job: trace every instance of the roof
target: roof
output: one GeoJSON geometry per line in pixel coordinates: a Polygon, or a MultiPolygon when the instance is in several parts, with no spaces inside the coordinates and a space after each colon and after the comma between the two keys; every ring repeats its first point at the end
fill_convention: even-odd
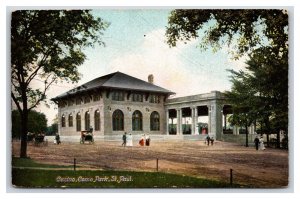
{"type": "Polygon", "coordinates": [[[137,78],[128,75],[120,72],[115,72],[95,79],[88,82],[82,85],[68,91],[52,99],[53,100],[55,100],[79,93],[99,88],[106,89],[114,89],[129,90],[140,91],[156,93],[168,94],[168,95],[172,94],[176,94],[175,93],[171,91],[155,85],[137,78]]]}

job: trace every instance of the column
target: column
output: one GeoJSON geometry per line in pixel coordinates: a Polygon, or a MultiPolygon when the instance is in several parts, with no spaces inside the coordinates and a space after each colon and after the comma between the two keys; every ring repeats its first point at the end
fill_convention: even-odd
{"type": "Polygon", "coordinates": [[[212,109],[211,105],[207,105],[208,109],[208,128],[207,133],[211,133],[211,113],[212,109]]]}
{"type": "Polygon", "coordinates": [[[166,113],[166,134],[169,135],[169,111],[167,108],[166,113]]]}
{"type": "Polygon", "coordinates": [[[182,113],[181,109],[177,109],[177,135],[181,135],[182,133],[182,118],[181,111],[182,113]]]}
{"type": "Polygon", "coordinates": [[[58,134],[61,135],[62,135],[61,122],[61,111],[59,107],[58,116],[58,134]]]}
{"type": "Polygon", "coordinates": [[[94,131],[95,129],[95,119],[94,121],[95,117],[95,113],[93,109],[94,108],[90,108],[89,110],[90,116],[90,125],[93,129],[94,131]]]}
{"type": "Polygon", "coordinates": [[[217,104],[217,101],[214,101],[211,107],[210,118],[211,119],[210,123],[211,131],[210,131],[212,135],[213,136],[217,139],[221,139],[222,129],[222,112],[221,105],[217,104]]]}
{"type": "Polygon", "coordinates": [[[194,123],[194,133],[197,134],[198,134],[198,126],[197,128],[198,122],[198,111],[197,107],[195,107],[194,116],[194,120],[195,118],[194,123]]]}
{"type": "Polygon", "coordinates": [[[195,109],[193,106],[191,109],[191,134],[194,135],[195,133],[195,119],[194,117],[195,113],[194,115],[195,111],[195,109]]]}

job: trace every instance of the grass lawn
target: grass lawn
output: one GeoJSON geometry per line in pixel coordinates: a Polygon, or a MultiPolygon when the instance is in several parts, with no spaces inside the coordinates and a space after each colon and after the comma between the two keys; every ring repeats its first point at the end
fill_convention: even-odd
{"type": "MultiPolygon", "coordinates": [[[[12,184],[18,187],[35,188],[60,188],[58,187],[67,188],[226,188],[231,187],[229,183],[225,183],[216,181],[203,179],[187,176],[157,172],[144,172],[122,171],[116,171],[106,170],[102,171],[88,170],[79,170],[75,171],[71,170],[55,170],[53,165],[46,165],[38,164],[29,159],[23,159],[13,158],[13,166],[18,167],[12,169],[12,184]],[[37,167],[50,168],[41,170],[25,167],[37,167]]],[[[238,187],[236,184],[234,187],[238,187]]]]}
{"type": "Polygon", "coordinates": [[[29,158],[19,158],[13,157],[12,160],[12,166],[19,167],[33,167],[50,168],[71,168],[74,166],[70,165],[71,166],[56,165],[42,164],[35,162],[29,158]]]}

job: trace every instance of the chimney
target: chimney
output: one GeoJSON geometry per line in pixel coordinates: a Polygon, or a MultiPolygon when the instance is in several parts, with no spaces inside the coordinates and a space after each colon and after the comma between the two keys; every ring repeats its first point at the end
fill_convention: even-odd
{"type": "Polygon", "coordinates": [[[149,74],[148,77],[148,82],[152,84],[154,83],[154,78],[153,74],[149,74]]]}

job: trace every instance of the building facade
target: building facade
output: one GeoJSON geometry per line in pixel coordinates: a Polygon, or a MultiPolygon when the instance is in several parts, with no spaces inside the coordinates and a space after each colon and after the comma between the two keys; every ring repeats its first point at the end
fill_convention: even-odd
{"type": "Polygon", "coordinates": [[[166,100],[173,92],[157,86],[153,84],[153,76],[149,76],[149,83],[119,72],[100,77],[85,84],[69,91],[52,99],[58,104],[59,134],[63,136],[73,136],[80,135],[81,130],[87,130],[92,127],[95,135],[119,135],[125,132],[134,134],[165,134],[166,130],[166,119],[164,104],[166,100]]]}
{"type": "MultiPolygon", "coordinates": [[[[79,136],[82,130],[88,130],[92,127],[95,136],[121,135],[125,132],[135,135],[145,134],[156,135],[207,135],[214,136],[217,140],[221,140],[224,134],[230,134],[237,135],[244,132],[242,128],[229,125],[228,118],[232,113],[231,106],[227,104],[224,94],[218,91],[213,91],[209,93],[175,98],[170,98],[173,92],[153,84],[153,75],[148,75],[148,82],[141,80],[120,72],[116,72],[105,76],[100,77],[69,91],[52,99],[58,104],[58,116],[59,120],[58,127],[59,134],[62,136],[79,136]]],[[[254,133],[255,130],[253,126],[248,129],[250,133],[254,133]]]]}

